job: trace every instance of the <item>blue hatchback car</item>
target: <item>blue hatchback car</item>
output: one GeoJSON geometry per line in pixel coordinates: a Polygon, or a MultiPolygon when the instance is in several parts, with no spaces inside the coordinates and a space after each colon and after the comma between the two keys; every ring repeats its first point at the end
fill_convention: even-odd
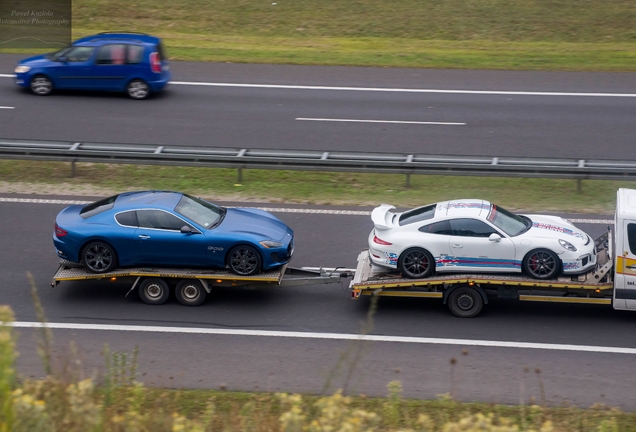
{"type": "Polygon", "coordinates": [[[171,74],[160,38],[140,33],[101,33],[77,40],[70,46],[53,53],[31,57],[21,61],[15,69],[17,85],[28,88],[36,95],[48,95],[55,89],[71,89],[122,92],[126,92],[132,99],[144,99],[152,93],[162,90],[170,80],[171,74]]]}
{"type": "Polygon", "coordinates": [[[147,265],[170,267],[229,268],[233,273],[244,276],[250,276],[282,266],[290,261],[294,251],[294,233],[288,226],[270,213],[256,209],[238,208],[225,208],[182,193],[166,191],[142,191],[119,194],[87,205],[73,205],[65,208],[57,215],[53,236],[53,240],[58,256],[73,262],[82,262],[86,270],[95,273],[105,273],[120,267],[147,265]]]}

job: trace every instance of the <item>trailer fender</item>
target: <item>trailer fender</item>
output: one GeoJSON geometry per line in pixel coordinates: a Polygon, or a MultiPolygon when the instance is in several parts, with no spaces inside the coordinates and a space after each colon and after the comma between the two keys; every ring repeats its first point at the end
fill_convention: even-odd
{"type": "Polygon", "coordinates": [[[479,285],[473,284],[456,284],[451,286],[444,291],[443,300],[443,304],[447,304],[450,295],[455,289],[466,286],[474,289],[479,292],[483,300],[484,304],[488,304],[488,297],[483,289],[479,285]]]}

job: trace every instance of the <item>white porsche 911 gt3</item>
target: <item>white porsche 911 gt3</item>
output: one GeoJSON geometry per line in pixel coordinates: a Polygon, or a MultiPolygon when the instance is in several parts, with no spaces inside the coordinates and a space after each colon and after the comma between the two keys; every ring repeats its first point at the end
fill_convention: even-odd
{"type": "Polygon", "coordinates": [[[403,276],[410,278],[425,278],[436,272],[525,273],[535,279],[551,279],[563,274],[581,274],[596,266],[596,250],[594,241],[585,233],[561,217],[541,215],[517,215],[487,201],[471,199],[440,202],[399,213],[392,212],[394,206],[383,204],[373,210],[372,217],[375,227],[369,237],[369,251],[371,260],[375,265],[399,270],[403,276]]]}

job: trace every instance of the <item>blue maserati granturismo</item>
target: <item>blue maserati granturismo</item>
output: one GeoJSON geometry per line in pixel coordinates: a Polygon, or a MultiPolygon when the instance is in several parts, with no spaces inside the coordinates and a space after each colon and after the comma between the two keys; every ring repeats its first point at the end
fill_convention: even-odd
{"type": "Polygon", "coordinates": [[[179,192],[163,191],[143,191],[124,193],[100,200],[87,205],[73,205],[65,208],[56,217],[53,239],[57,254],[61,258],[81,264],[91,273],[107,273],[117,268],[147,265],[166,267],[175,267],[227,269],[238,275],[249,276],[279,267],[289,262],[294,251],[294,233],[288,226],[271,214],[262,210],[243,208],[225,208],[179,192]]]}

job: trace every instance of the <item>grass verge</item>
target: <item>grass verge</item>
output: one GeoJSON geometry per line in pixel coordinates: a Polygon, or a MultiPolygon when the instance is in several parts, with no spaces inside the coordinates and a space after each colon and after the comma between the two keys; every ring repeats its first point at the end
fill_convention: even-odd
{"type": "Polygon", "coordinates": [[[621,187],[636,187],[636,182],[620,181],[582,181],[582,192],[577,192],[577,181],[570,180],[411,175],[411,187],[406,187],[406,175],[253,170],[243,170],[243,181],[239,185],[237,170],[230,169],[118,165],[77,163],[75,177],[71,178],[70,163],[56,162],[10,161],[0,161],[0,188],[1,192],[68,195],[107,195],[131,190],[152,189],[178,190],[218,201],[249,201],[335,205],[374,206],[384,202],[403,207],[412,207],[447,199],[479,198],[495,202],[508,208],[529,211],[555,211],[581,213],[614,214],[616,190],[621,187]]]}
{"type": "Polygon", "coordinates": [[[323,2],[318,0],[266,1],[185,0],[177,2],[165,0],[74,0],[73,5],[73,34],[78,37],[101,31],[123,30],[147,32],[164,37],[171,58],[179,60],[199,60],[224,62],[277,63],[403,67],[527,70],[620,71],[636,71],[636,32],[632,23],[636,20],[636,6],[630,0],[587,0],[584,7],[572,0],[513,2],[505,0],[455,0],[433,1],[403,0],[396,2],[365,0],[323,2]]]}

